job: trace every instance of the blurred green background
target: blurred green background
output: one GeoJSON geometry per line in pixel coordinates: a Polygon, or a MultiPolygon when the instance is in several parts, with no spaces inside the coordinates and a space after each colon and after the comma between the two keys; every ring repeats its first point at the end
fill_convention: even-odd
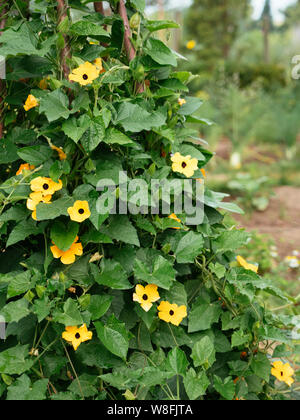
{"type": "Polygon", "coordinates": [[[160,37],[168,42],[169,46],[186,58],[179,61],[179,68],[197,75],[189,85],[193,94],[204,100],[198,116],[210,120],[213,124],[200,126],[199,136],[207,143],[216,156],[209,165],[206,176],[206,181],[210,188],[228,193],[245,211],[245,215],[227,219],[229,224],[245,227],[252,232],[252,241],[240,253],[250,261],[259,264],[260,272],[275,281],[296,297],[300,292],[299,261],[300,215],[300,172],[299,168],[300,146],[300,1],[292,0],[151,0],[146,13],[156,18],[174,20],[182,26],[179,30],[161,31],[160,37]]]}

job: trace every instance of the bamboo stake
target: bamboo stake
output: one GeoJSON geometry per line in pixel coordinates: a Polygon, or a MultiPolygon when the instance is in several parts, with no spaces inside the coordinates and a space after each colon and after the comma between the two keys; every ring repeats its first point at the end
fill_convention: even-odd
{"type": "MultiPolygon", "coordinates": [[[[70,70],[67,64],[67,58],[70,58],[70,52],[71,54],[69,43],[69,38],[65,35],[63,35],[64,41],[65,46],[63,48],[61,52],[61,61],[64,78],[67,79],[70,72],[70,70]]],[[[59,25],[64,19],[68,17],[67,10],[68,7],[64,0],[57,0],[58,21],[59,25]]]]}

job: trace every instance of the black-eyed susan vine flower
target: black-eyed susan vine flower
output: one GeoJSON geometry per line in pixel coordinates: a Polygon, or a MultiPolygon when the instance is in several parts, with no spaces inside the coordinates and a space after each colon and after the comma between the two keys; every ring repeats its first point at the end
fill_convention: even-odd
{"type": "Polygon", "coordinates": [[[180,107],[184,105],[185,103],[186,105],[186,100],[183,98],[179,98],[178,101],[178,103],[180,107]]]}
{"type": "Polygon", "coordinates": [[[53,241],[53,246],[50,248],[54,258],[60,258],[61,262],[65,265],[73,264],[76,260],[76,256],[81,256],[83,253],[83,249],[82,244],[78,242],[78,235],[75,239],[75,240],[68,250],[67,251],[63,251],[58,248],[53,241]]]}
{"type": "Polygon", "coordinates": [[[178,172],[186,176],[187,177],[191,177],[195,174],[194,173],[198,168],[198,160],[195,158],[191,158],[191,156],[190,155],[186,156],[182,156],[179,152],[176,152],[171,158],[172,163],[173,161],[172,168],[173,172],[178,172]]]}
{"type": "Polygon", "coordinates": [[[195,40],[191,40],[189,41],[188,41],[186,45],[187,49],[191,50],[195,48],[196,44],[196,41],[195,40]]]}
{"type": "Polygon", "coordinates": [[[48,88],[48,84],[46,79],[41,79],[38,85],[38,87],[42,90],[46,90],[48,88]]]}
{"type": "Polygon", "coordinates": [[[27,98],[23,107],[24,107],[25,111],[29,111],[29,110],[38,106],[38,101],[31,93],[27,98]]]}
{"type": "Polygon", "coordinates": [[[139,284],[137,285],[136,286],[135,292],[133,295],[133,301],[140,303],[141,307],[147,312],[150,310],[153,305],[153,303],[159,300],[160,298],[157,286],[153,284],[149,284],[145,286],[145,287],[139,284]]]}
{"type": "Polygon", "coordinates": [[[17,172],[16,171],[16,175],[20,175],[22,174],[24,170],[31,171],[35,169],[35,166],[33,165],[31,165],[27,163],[23,164],[21,164],[17,172]]]}
{"type": "Polygon", "coordinates": [[[84,325],[80,327],[74,326],[66,327],[66,329],[62,334],[62,338],[68,342],[71,343],[75,351],[77,350],[80,345],[81,344],[92,339],[93,333],[87,329],[86,324],[84,324],[84,325]]]}
{"type": "Polygon", "coordinates": [[[280,382],[284,382],[289,386],[291,386],[294,382],[293,374],[295,373],[289,363],[284,364],[282,361],[275,361],[271,370],[272,375],[276,377],[280,382]]]}
{"type": "Polygon", "coordinates": [[[74,81],[79,83],[80,85],[85,86],[93,82],[93,80],[97,79],[99,75],[99,71],[97,67],[93,64],[89,62],[85,62],[85,63],[80,65],[78,68],[74,69],[70,75],[69,76],[69,80],[74,81]]]}
{"type": "MultiPolygon", "coordinates": [[[[181,223],[181,219],[178,218],[175,213],[173,213],[167,217],[178,222],[179,223],[181,223]]],[[[172,227],[172,229],[180,229],[180,227],[172,227]]]]}
{"type": "Polygon", "coordinates": [[[48,195],[52,195],[56,192],[62,189],[62,183],[60,179],[58,183],[57,183],[52,180],[51,178],[43,177],[38,177],[34,179],[33,179],[30,184],[31,188],[32,191],[37,192],[41,192],[44,196],[48,195]]]}
{"type": "Polygon", "coordinates": [[[63,150],[63,149],[54,145],[51,145],[51,149],[57,152],[60,160],[62,161],[67,159],[67,155],[66,154],[63,150]]]}
{"type": "Polygon", "coordinates": [[[49,204],[51,203],[52,195],[43,195],[43,193],[41,192],[35,192],[31,193],[27,201],[27,208],[32,211],[32,218],[35,220],[37,220],[36,209],[37,205],[41,203],[45,203],[49,204]]]}
{"type": "Polygon", "coordinates": [[[242,256],[237,256],[237,261],[241,267],[245,268],[246,270],[250,270],[256,273],[258,272],[258,266],[247,262],[242,256]]]}
{"type": "Polygon", "coordinates": [[[91,216],[91,211],[90,213],[89,205],[87,201],[79,201],[79,200],[75,202],[73,206],[68,208],[67,211],[72,221],[78,222],[80,223],[87,219],[91,216]]]}
{"type": "Polygon", "coordinates": [[[178,326],[187,315],[187,309],[185,305],[178,306],[177,304],[172,304],[166,301],[162,301],[158,307],[158,311],[159,311],[158,315],[160,319],[168,323],[172,323],[173,325],[178,326]]]}

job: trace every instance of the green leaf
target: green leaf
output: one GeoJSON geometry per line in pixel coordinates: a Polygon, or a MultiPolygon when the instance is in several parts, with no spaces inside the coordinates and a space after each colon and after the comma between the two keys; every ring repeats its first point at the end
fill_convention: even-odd
{"type": "Polygon", "coordinates": [[[46,95],[41,96],[39,109],[40,113],[44,112],[49,122],[57,120],[61,118],[68,119],[70,112],[68,108],[69,104],[69,100],[66,94],[59,89],[51,92],[46,95]]]}
{"type": "Polygon", "coordinates": [[[99,392],[96,386],[97,384],[97,376],[84,373],[74,380],[68,388],[68,390],[81,397],[83,396],[87,398],[95,396],[99,392]]]}
{"type": "Polygon", "coordinates": [[[235,385],[231,377],[227,377],[223,382],[218,376],[214,375],[214,387],[221,396],[227,400],[233,400],[235,393],[235,385]]]}
{"type": "Polygon", "coordinates": [[[82,136],[80,140],[82,145],[87,152],[92,152],[99,144],[99,143],[105,139],[105,125],[101,116],[94,118],[89,124],[88,128],[82,136]]]}
{"type": "Polygon", "coordinates": [[[145,53],[149,55],[155,62],[160,64],[161,65],[170,65],[175,67],[177,65],[177,61],[175,56],[174,54],[164,43],[157,39],[151,38],[149,38],[146,44],[144,49],[145,53]]]}
{"type": "Polygon", "coordinates": [[[6,304],[0,312],[0,315],[4,318],[7,323],[16,322],[27,316],[30,312],[28,308],[29,302],[24,298],[6,304]]]}
{"type": "Polygon", "coordinates": [[[111,296],[105,295],[92,295],[91,298],[90,303],[87,309],[91,314],[92,318],[91,317],[92,321],[96,320],[100,318],[107,312],[111,305],[113,299],[111,296]]]}
{"type": "Polygon", "coordinates": [[[193,332],[206,330],[210,328],[212,324],[218,322],[220,316],[222,312],[220,305],[216,301],[216,303],[205,302],[200,296],[193,305],[189,315],[188,330],[190,333],[193,332]]]}
{"type": "Polygon", "coordinates": [[[105,139],[104,137],[104,142],[108,144],[112,144],[127,145],[134,144],[134,142],[127,136],[118,130],[112,127],[106,131],[105,139]]]}
{"type": "Polygon", "coordinates": [[[154,126],[157,128],[165,124],[166,120],[166,111],[154,111],[150,113],[140,106],[136,104],[133,104],[128,102],[124,102],[119,106],[118,110],[118,114],[116,124],[120,124],[124,129],[125,131],[136,132],[140,132],[144,130],[150,131],[154,126]]]}
{"type": "MultiPolygon", "coordinates": [[[[25,293],[33,287],[34,287],[35,282],[31,279],[31,274],[29,270],[26,271],[12,276],[8,286],[7,294],[7,298],[9,299],[19,295],[25,293]]],[[[1,273],[0,275],[0,282],[1,280],[1,273]]]]}
{"type": "Polygon", "coordinates": [[[129,339],[128,332],[125,327],[125,324],[118,321],[114,315],[110,315],[112,316],[104,324],[99,321],[94,324],[96,328],[97,334],[99,339],[110,352],[126,361],[129,344],[129,339]]]}
{"type": "Polygon", "coordinates": [[[262,353],[258,353],[253,359],[250,366],[253,372],[260,378],[261,378],[267,382],[269,381],[269,379],[271,371],[271,365],[270,361],[266,355],[262,353]]]}
{"type": "Polygon", "coordinates": [[[67,251],[74,242],[79,230],[79,224],[71,222],[67,224],[61,221],[57,221],[51,226],[50,237],[51,239],[58,248],[63,251],[67,251]]]}
{"type": "Polygon", "coordinates": [[[139,280],[145,281],[150,284],[155,284],[158,286],[168,290],[171,286],[175,279],[175,271],[172,264],[166,259],[159,255],[153,261],[152,265],[146,263],[142,261],[138,258],[135,259],[134,266],[134,271],[135,277],[139,280]]]}
{"type": "Polygon", "coordinates": [[[9,387],[7,396],[7,400],[18,401],[16,400],[22,401],[46,400],[46,394],[48,383],[48,379],[42,379],[35,381],[32,385],[29,377],[24,374],[19,378],[9,387]]]}
{"type": "Polygon", "coordinates": [[[210,383],[210,382],[205,373],[201,372],[197,375],[194,369],[190,368],[185,376],[183,381],[185,388],[187,394],[190,399],[191,400],[195,400],[201,396],[205,395],[205,393],[210,383]]]}
{"type": "Polygon", "coordinates": [[[39,146],[29,146],[19,149],[17,153],[22,160],[32,165],[38,166],[46,162],[51,158],[53,154],[53,150],[49,147],[41,145],[37,145],[39,146]]]}
{"type": "Polygon", "coordinates": [[[201,234],[190,231],[183,236],[175,248],[174,251],[175,256],[178,263],[193,263],[195,258],[201,253],[203,248],[204,242],[203,238],[201,234]]]}
{"type": "Polygon", "coordinates": [[[208,337],[210,336],[204,336],[201,340],[195,343],[192,350],[192,354],[191,356],[194,362],[194,366],[196,367],[204,365],[211,366],[215,360],[215,351],[214,344],[210,338],[208,337]]]}
{"type": "Polygon", "coordinates": [[[223,254],[229,251],[233,252],[234,251],[242,246],[246,244],[249,237],[248,233],[242,230],[229,230],[231,231],[226,231],[221,234],[217,239],[213,241],[213,246],[216,252],[218,253],[222,253],[223,254]]]}
{"type": "Polygon", "coordinates": [[[17,160],[18,158],[17,152],[18,150],[16,146],[9,140],[5,138],[1,139],[0,146],[0,164],[4,164],[11,163],[17,160]]]}
{"type": "Polygon", "coordinates": [[[146,23],[146,28],[151,32],[159,31],[159,30],[171,28],[180,28],[180,25],[173,21],[167,20],[147,20],[146,23]]]}
{"type": "Polygon", "coordinates": [[[130,0],[130,2],[134,7],[136,10],[143,14],[144,10],[146,6],[146,1],[144,0],[130,0]]]}
{"type": "Polygon", "coordinates": [[[10,375],[20,375],[24,372],[30,369],[34,361],[27,359],[29,350],[28,349],[28,345],[19,345],[19,344],[14,347],[8,349],[4,351],[0,352],[0,373],[10,375]]]}
{"type": "Polygon", "coordinates": [[[234,332],[231,338],[232,343],[232,347],[237,347],[247,343],[249,343],[252,337],[250,333],[245,333],[241,330],[234,332]]]}
{"type": "Polygon", "coordinates": [[[74,117],[70,118],[63,123],[62,125],[62,129],[66,135],[72,139],[75,143],[79,143],[78,142],[89,127],[91,123],[91,119],[90,118],[86,113],[78,118],[74,117]]]}
{"type": "Polygon", "coordinates": [[[101,263],[101,273],[95,277],[96,283],[115,289],[124,290],[132,288],[132,286],[128,280],[126,271],[122,267],[120,263],[116,261],[107,259],[103,259],[101,263]]]}
{"type": "Polygon", "coordinates": [[[102,229],[102,233],[104,233],[113,239],[119,241],[138,246],[139,248],[140,244],[139,239],[136,230],[126,215],[116,215],[111,217],[110,221],[109,226],[102,229]]]}
{"type": "Polygon", "coordinates": [[[84,36],[99,36],[107,38],[109,38],[109,35],[101,26],[88,21],[81,21],[74,23],[70,28],[70,32],[77,35],[84,36]]]}
{"type": "Polygon", "coordinates": [[[203,100],[200,99],[195,97],[185,97],[186,103],[182,105],[178,111],[178,114],[183,115],[190,115],[197,111],[203,103],[203,100]]]}
{"type": "Polygon", "coordinates": [[[74,202],[73,198],[66,196],[56,200],[50,204],[42,203],[37,205],[36,209],[37,211],[37,220],[41,221],[42,220],[50,220],[55,219],[62,215],[68,216],[68,215],[67,211],[68,207],[72,206],[74,202]]]}
{"type": "Polygon", "coordinates": [[[175,348],[171,350],[168,354],[166,362],[166,370],[172,372],[177,375],[181,375],[184,376],[188,367],[189,363],[185,354],[180,348],[176,347],[175,348]]]}
{"type": "Polygon", "coordinates": [[[53,320],[56,322],[63,324],[67,327],[68,326],[76,326],[81,325],[83,324],[83,320],[79,310],[78,307],[77,303],[73,299],[69,298],[65,303],[63,308],[64,312],[58,311],[60,310],[55,310],[53,314],[53,320]]]}

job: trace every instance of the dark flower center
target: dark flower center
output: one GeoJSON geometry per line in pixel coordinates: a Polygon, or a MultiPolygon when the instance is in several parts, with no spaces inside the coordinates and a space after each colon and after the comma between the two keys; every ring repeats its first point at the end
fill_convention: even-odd
{"type": "Polygon", "coordinates": [[[87,74],[83,74],[82,78],[85,80],[89,79],[88,78],[88,75],[87,74]]]}
{"type": "Polygon", "coordinates": [[[144,294],[142,297],[142,299],[146,301],[148,298],[147,294],[144,294]]]}
{"type": "Polygon", "coordinates": [[[48,190],[49,188],[49,186],[46,182],[43,186],[44,191],[45,190],[48,190]]]}
{"type": "Polygon", "coordinates": [[[84,214],[84,208],[83,210],[82,208],[78,210],[79,215],[80,214],[84,214]]]}
{"type": "Polygon", "coordinates": [[[80,338],[80,334],[78,333],[76,333],[75,338],[78,339],[80,338]]]}
{"type": "Polygon", "coordinates": [[[283,372],[281,371],[280,373],[283,378],[283,372]]]}
{"type": "Polygon", "coordinates": [[[182,168],[185,168],[187,165],[185,162],[182,162],[182,168]]]}
{"type": "Polygon", "coordinates": [[[174,315],[174,311],[172,310],[169,311],[170,316],[173,316],[174,315]]]}

